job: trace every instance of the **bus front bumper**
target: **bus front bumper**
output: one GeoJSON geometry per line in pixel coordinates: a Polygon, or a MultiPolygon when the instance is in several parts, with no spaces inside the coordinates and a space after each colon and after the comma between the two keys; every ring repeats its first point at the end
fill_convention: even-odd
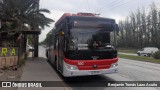
{"type": "Polygon", "coordinates": [[[66,65],[64,64],[63,72],[63,76],[65,77],[69,77],[82,76],[95,75],[108,74],[117,73],[118,71],[118,66],[112,67],[112,68],[97,70],[72,70],[68,69],[66,65]]]}

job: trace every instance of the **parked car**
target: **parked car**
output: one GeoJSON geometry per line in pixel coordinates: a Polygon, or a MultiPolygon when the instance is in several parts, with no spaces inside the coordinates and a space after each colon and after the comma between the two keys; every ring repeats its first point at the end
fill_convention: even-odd
{"type": "Polygon", "coordinates": [[[144,47],[142,50],[138,51],[137,52],[138,56],[150,56],[154,54],[154,53],[158,51],[158,48],[156,47],[144,47]]]}
{"type": "Polygon", "coordinates": [[[34,48],[32,46],[28,45],[27,46],[27,51],[31,51],[29,52],[34,51],[34,48]]]}

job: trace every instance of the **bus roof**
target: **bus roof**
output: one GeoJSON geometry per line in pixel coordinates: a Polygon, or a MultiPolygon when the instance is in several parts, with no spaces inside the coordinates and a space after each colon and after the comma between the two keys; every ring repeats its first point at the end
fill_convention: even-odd
{"type": "Polygon", "coordinates": [[[109,22],[111,23],[115,23],[115,20],[113,19],[100,17],[88,17],[84,16],[86,17],[82,16],[68,16],[65,18],[69,18],[71,20],[95,20],[99,21],[97,20],[109,22]]]}
{"type": "Polygon", "coordinates": [[[62,19],[68,18],[72,20],[99,20],[106,21],[111,23],[115,23],[115,19],[107,18],[100,17],[95,15],[97,14],[87,13],[80,13],[74,14],[68,13],[64,13],[61,17],[55,24],[55,26],[56,26],[64,20],[62,19]]]}

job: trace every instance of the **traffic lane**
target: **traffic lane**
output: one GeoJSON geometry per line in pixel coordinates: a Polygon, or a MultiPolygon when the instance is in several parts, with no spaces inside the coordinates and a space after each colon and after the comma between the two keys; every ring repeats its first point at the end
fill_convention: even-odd
{"type": "MultiPolygon", "coordinates": [[[[110,81],[116,81],[114,79],[107,77],[103,75],[98,75],[90,76],[86,76],[72,77],[68,77],[66,78],[60,75],[61,79],[63,80],[65,84],[69,89],[70,90],[102,90],[106,89],[105,85],[104,87],[100,87],[99,82],[110,81]]],[[[107,87],[107,90],[114,90],[112,89],[108,89],[107,87]]]]}
{"type": "MultiPolygon", "coordinates": [[[[99,76],[86,76],[80,77],[64,78],[61,74],[60,75],[57,71],[58,75],[64,83],[65,86],[67,86],[68,90],[107,90],[105,89],[110,90],[140,90],[144,89],[149,90],[158,90],[154,88],[148,88],[132,87],[117,87],[119,88],[113,87],[88,87],[87,86],[91,86],[94,83],[104,81],[133,81],[135,80],[130,78],[130,74],[126,74],[125,72],[122,72],[126,70],[127,73],[131,71],[127,69],[128,68],[122,67],[126,64],[124,63],[129,61],[123,61],[125,60],[121,59],[119,61],[119,73],[115,74],[97,75],[99,76]],[[78,85],[76,85],[75,85],[75,83],[76,81],[76,84],[80,84],[87,87],[75,87],[78,85]],[[82,80],[86,80],[84,81],[82,83],[82,80]]],[[[45,48],[44,48],[41,46],[39,46],[39,55],[43,57],[45,57],[45,48]]],[[[128,62],[132,63],[131,61],[128,62]]]]}
{"type": "Polygon", "coordinates": [[[121,76],[129,79],[135,81],[160,81],[160,65],[158,64],[151,63],[147,62],[137,61],[133,60],[125,59],[120,58],[118,64],[119,62],[119,72],[117,74],[121,76]]]}
{"type": "MultiPolygon", "coordinates": [[[[143,90],[141,89],[150,90],[158,90],[157,88],[149,87],[107,87],[107,85],[102,87],[100,84],[101,84],[105,85],[102,83],[109,84],[106,82],[110,81],[115,82],[116,84],[116,82],[121,80],[122,81],[126,81],[126,79],[122,80],[123,77],[119,76],[121,75],[115,74],[108,74],[104,75],[90,76],[77,77],[67,78],[61,77],[61,78],[64,82],[67,87],[72,89],[69,90],[143,90]]],[[[133,80],[128,80],[131,81],[133,80]]]]}
{"type": "MultiPolygon", "coordinates": [[[[104,81],[102,80],[107,81],[160,81],[160,64],[156,64],[147,62],[138,61],[126,59],[119,58],[118,65],[119,63],[118,70],[119,72],[115,74],[109,74],[98,76],[99,80],[98,78],[99,81],[104,81]]],[[[94,78],[94,79],[87,78],[81,77],[80,81],[81,80],[88,80],[90,81],[95,80],[95,81],[98,80],[94,78]]],[[[75,78],[70,79],[72,80],[80,80],[78,79],[75,77],[75,78]]]]}
{"type": "MultiPolygon", "coordinates": [[[[150,63],[146,62],[137,61],[125,59],[120,58],[119,61],[119,72],[116,74],[109,74],[97,76],[91,76],[77,77],[71,78],[68,80],[73,81],[77,81],[72,83],[68,82],[65,82],[65,84],[66,84],[74,90],[86,89],[87,90],[140,90],[144,89],[149,90],[160,90],[160,88],[156,87],[120,87],[116,88],[112,87],[94,87],[96,86],[91,87],[87,87],[92,85],[93,83],[96,84],[96,81],[98,85],[99,83],[97,82],[109,81],[141,81],[159,81],[160,77],[159,64],[150,63]],[[86,87],[80,87],[76,87],[77,85],[76,84],[83,86],[86,86],[86,87]],[[82,80],[86,80],[82,82],[81,82],[82,80]]],[[[66,80],[62,78],[64,81],[66,80]]]]}
{"type": "Polygon", "coordinates": [[[70,90],[160,90],[155,88],[150,87],[72,87],[72,89],[70,90]]]}

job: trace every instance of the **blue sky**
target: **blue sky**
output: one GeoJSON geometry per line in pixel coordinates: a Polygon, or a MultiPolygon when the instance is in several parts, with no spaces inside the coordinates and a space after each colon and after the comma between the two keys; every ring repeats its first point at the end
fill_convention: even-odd
{"type": "MultiPolygon", "coordinates": [[[[151,2],[155,2],[155,3],[157,6],[157,8],[159,4],[160,6],[160,0],[40,0],[40,8],[46,8],[50,10],[52,12],[49,14],[44,14],[48,17],[52,18],[56,22],[63,14],[64,13],[69,13],[86,12],[95,13],[100,14],[101,17],[112,18],[116,20],[118,22],[120,20],[122,20],[132,12],[134,12],[139,8],[145,8],[146,12],[148,11],[150,6],[151,2]]],[[[39,38],[39,41],[43,41],[45,38],[47,33],[54,27],[54,23],[53,23],[49,26],[51,27],[46,27],[42,32],[39,38]]]]}

